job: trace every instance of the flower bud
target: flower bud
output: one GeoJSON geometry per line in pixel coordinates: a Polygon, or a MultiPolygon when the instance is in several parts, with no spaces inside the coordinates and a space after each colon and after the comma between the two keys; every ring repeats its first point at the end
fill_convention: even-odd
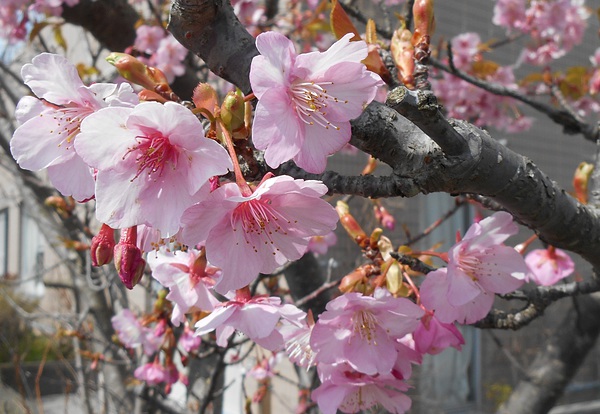
{"type": "Polygon", "coordinates": [[[151,90],[154,90],[157,83],[149,69],[146,65],[134,57],[124,53],[113,52],[106,57],[106,61],[117,68],[119,74],[129,81],[151,90]]]}
{"type": "Polygon", "coordinates": [[[141,250],[136,246],[137,232],[137,226],[123,230],[119,243],[115,246],[114,251],[115,266],[120,277],[125,286],[131,290],[141,279],[143,275],[146,263],[142,256],[141,250]]]}
{"type": "Polygon", "coordinates": [[[342,278],[340,282],[339,289],[342,293],[347,293],[355,291],[357,285],[366,283],[367,277],[367,270],[363,267],[359,267],[353,271],[342,278]]]}
{"type": "Polygon", "coordinates": [[[380,204],[374,206],[374,213],[377,220],[386,228],[393,231],[395,228],[395,218],[389,213],[385,207],[380,204]]]}
{"type": "Polygon", "coordinates": [[[237,92],[229,92],[224,99],[221,108],[221,113],[220,111],[221,118],[224,123],[232,132],[233,138],[247,138],[247,132],[245,126],[245,104],[244,99],[240,92],[236,91],[237,92]]]}
{"type": "Polygon", "coordinates": [[[594,165],[586,162],[581,162],[577,168],[575,172],[573,180],[573,184],[575,191],[575,195],[578,201],[585,204],[588,200],[588,184],[592,173],[594,169],[594,165]]]}
{"type": "Polygon", "coordinates": [[[395,64],[398,69],[400,78],[406,87],[410,89],[414,89],[414,78],[413,76],[415,68],[414,55],[414,47],[411,42],[412,34],[408,29],[398,29],[393,34],[390,45],[391,54],[395,64]]]}
{"type": "Polygon", "coordinates": [[[338,201],[335,208],[340,218],[340,222],[344,228],[353,240],[359,243],[366,239],[367,239],[367,235],[356,221],[354,217],[349,213],[349,207],[346,203],[342,201],[338,201]]]}
{"type": "Polygon", "coordinates": [[[100,231],[92,239],[90,251],[92,263],[93,266],[100,266],[109,263],[113,260],[113,251],[116,243],[114,237],[114,230],[106,224],[102,224],[100,231]]]}
{"type": "Polygon", "coordinates": [[[433,34],[435,28],[434,9],[434,0],[415,0],[413,7],[414,24],[415,30],[412,39],[412,43],[415,47],[420,43],[424,41],[429,42],[428,40],[433,34]]]}

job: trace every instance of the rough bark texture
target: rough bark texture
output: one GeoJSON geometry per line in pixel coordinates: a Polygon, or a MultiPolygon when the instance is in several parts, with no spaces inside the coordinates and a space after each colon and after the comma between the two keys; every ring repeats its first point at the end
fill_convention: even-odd
{"type": "Polygon", "coordinates": [[[172,2],[170,19],[168,29],[179,42],[203,60],[215,74],[239,87],[245,94],[251,90],[248,77],[252,58],[258,54],[253,38],[245,29],[236,17],[228,0],[181,0],[172,2]]]}

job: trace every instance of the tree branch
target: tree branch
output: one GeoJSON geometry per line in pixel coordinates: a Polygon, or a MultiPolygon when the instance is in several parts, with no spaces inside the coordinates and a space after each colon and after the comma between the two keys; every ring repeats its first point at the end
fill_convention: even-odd
{"type": "Polygon", "coordinates": [[[199,57],[206,63],[213,73],[234,84],[247,94],[251,91],[248,75],[252,58],[258,54],[253,38],[246,30],[236,17],[228,0],[174,0],[171,7],[171,14],[167,28],[179,42],[199,57]]]}
{"type": "Polygon", "coordinates": [[[545,103],[537,101],[521,93],[514,89],[506,87],[502,85],[492,83],[479,79],[457,69],[446,65],[434,58],[430,58],[429,62],[432,66],[449,73],[476,86],[496,95],[510,97],[524,103],[529,106],[546,115],[554,122],[562,126],[565,134],[582,134],[585,138],[594,142],[600,138],[600,131],[597,125],[591,125],[583,122],[567,110],[563,109],[558,109],[545,103]]]}

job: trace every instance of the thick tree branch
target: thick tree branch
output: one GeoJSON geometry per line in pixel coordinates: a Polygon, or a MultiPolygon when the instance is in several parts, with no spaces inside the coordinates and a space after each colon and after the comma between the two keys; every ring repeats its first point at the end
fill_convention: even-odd
{"type": "Polygon", "coordinates": [[[113,51],[122,51],[133,44],[136,36],[136,23],[139,19],[139,15],[126,0],[105,0],[101,1],[85,0],[81,0],[78,4],[72,7],[64,7],[62,17],[69,23],[83,27],[87,30],[104,46],[113,51]]]}
{"type": "Polygon", "coordinates": [[[172,4],[168,29],[179,42],[203,60],[215,74],[236,85],[245,93],[249,93],[251,89],[248,77],[252,58],[258,54],[253,38],[245,29],[236,17],[228,0],[175,0],[172,4]]]}

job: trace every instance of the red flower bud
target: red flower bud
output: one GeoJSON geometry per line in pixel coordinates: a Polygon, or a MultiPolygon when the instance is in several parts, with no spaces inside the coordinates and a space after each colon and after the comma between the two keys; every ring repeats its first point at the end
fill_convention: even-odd
{"type": "Polygon", "coordinates": [[[136,226],[123,230],[119,243],[114,248],[114,252],[115,266],[122,281],[128,289],[132,289],[141,279],[143,275],[146,263],[142,256],[141,250],[136,246],[137,236],[137,228],[136,226]]]}
{"type": "Polygon", "coordinates": [[[92,239],[90,251],[92,263],[93,266],[100,266],[109,263],[113,260],[113,251],[116,243],[114,237],[114,230],[106,224],[103,224],[99,232],[92,239]]]}

